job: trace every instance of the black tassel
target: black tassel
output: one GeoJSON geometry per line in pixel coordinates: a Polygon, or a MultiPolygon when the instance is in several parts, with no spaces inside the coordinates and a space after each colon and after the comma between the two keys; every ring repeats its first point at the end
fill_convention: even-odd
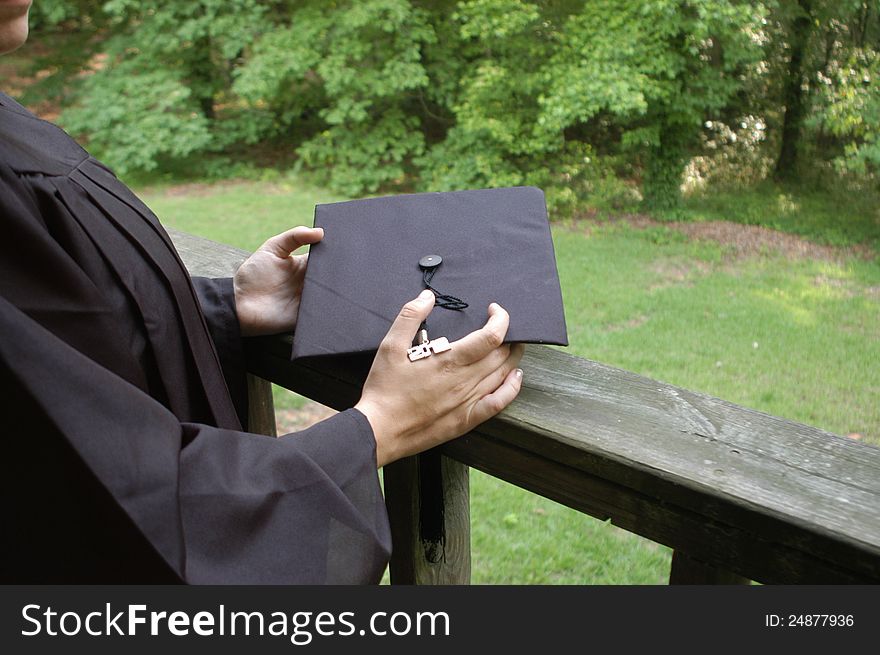
{"type": "Polygon", "coordinates": [[[418,456],[419,494],[419,532],[426,560],[431,563],[437,563],[445,560],[445,514],[442,479],[442,469],[441,456],[438,450],[434,449],[424,452],[418,456]]]}

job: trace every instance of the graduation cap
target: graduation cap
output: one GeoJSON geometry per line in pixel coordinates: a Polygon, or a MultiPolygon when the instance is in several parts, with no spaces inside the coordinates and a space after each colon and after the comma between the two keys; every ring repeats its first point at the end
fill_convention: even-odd
{"type": "MultiPolygon", "coordinates": [[[[324,239],[311,247],[293,347],[292,358],[375,351],[403,305],[427,288],[434,290],[436,304],[425,325],[434,348],[443,349],[442,336],[452,342],[485,324],[488,305],[496,301],[511,314],[506,341],[568,345],[560,287],[543,192],[533,187],[508,188],[402,195],[316,205],[314,226],[324,228],[324,239]]],[[[426,342],[422,347],[423,356],[430,347],[426,342]]]]}

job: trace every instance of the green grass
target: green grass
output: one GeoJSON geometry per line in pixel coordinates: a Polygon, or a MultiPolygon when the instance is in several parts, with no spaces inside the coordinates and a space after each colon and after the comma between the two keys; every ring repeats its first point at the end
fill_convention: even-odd
{"type": "Polygon", "coordinates": [[[346,199],[327,191],[309,186],[294,178],[281,178],[271,182],[247,181],[219,182],[207,185],[197,184],[147,186],[140,195],[166,225],[251,250],[256,249],[266,238],[296,225],[313,225],[315,204],[338,201],[346,199]]]}
{"type": "MultiPolygon", "coordinates": [[[[738,260],[721,246],[687,241],[680,233],[661,227],[641,231],[622,224],[580,224],[555,227],[553,232],[569,328],[572,353],[842,434],[857,432],[869,443],[880,444],[880,271],[879,263],[850,259],[839,263],[788,259],[770,254],[738,260]]],[[[471,499],[474,583],[663,583],[669,574],[669,550],[473,470],[471,499]]],[[[291,179],[269,183],[250,182],[189,188],[149,187],[141,194],[168,225],[251,249],[268,236],[295,224],[310,224],[314,203],[340,199],[291,179]]],[[[794,232],[825,234],[825,243],[837,240],[829,215],[810,209],[811,225],[787,225],[794,232]]],[[[733,196],[711,212],[713,218],[743,211],[733,196]]],[[[845,218],[862,210],[860,200],[837,208],[845,218]]],[[[855,218],[861,234],[871,234],[871,227],[855,218]]],[[[286,394],[279,406],[295,406],[286,394]]]]}
{"type": "Polygon", "coordinates": [[[471,470],[472,582],[489,584],[666,584],[669,575],[671,551],[667,548],[617,528],[608,522],[603,522],[511,485],[475,470],[471,470]]]}
{"type": "Polygon", "coordinates": [[[752,225],[760,225],[803,236],[822,244],[844,246],[862,243],[880,250],[880,191],[875,188],[850,187],[842,182],[834,186],[782,185],[768,181],[750,188],[740,189],[710,189],[684,198],[681,216],[687,220],[723,220],[752,225]]]}
{"type": "Polygon", "coordinates": [[[659,245],[652,233],[623,226],[598,228],[589,237],[574,230],[556,230],[555,240],[573,353],[751,407],[844,434],[855,432],[880,445],[880,265],[851,258],[843,263],[788,259],[773,255],[730,261],[720,246],[681,242],[674,238],[659,245]]]}

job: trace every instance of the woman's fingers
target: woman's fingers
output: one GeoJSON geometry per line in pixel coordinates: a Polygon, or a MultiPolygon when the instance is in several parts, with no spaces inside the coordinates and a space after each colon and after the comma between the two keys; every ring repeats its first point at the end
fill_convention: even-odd
{"type": "Polygon", "coordinates": [[[512,345],[506,344],[492,350],[483,358],[467,365],[455,364],[458,366],[475,380],[482,380],[501,367],[510,356],[512,345]]]}
{"type": "Polygon", "coordinates": [[[502,345],[509,325],[509,315],[498,303],[492,303],[489,307],[488,312],[489,316],[485,325],[481,328],[452,343],[452,348],[456,362],[465,365],[477,362],[502,345]]]}
{"type": "Polygon", "coordinates": [[[523,351],[523,344],[515,344],[510,347],[506,358],[493,368],[479,381],[474,390],[473,397],[478,399],[495,391],[504,381],[512,370],[517,367],[521,359],[523,351]]]}
{"type": "Polygon", "coordinates": [[[451,352],[442,352],[415,363],[406,360],[405,355],[421,325],[429,316],[435,304],[434,294],[426,289],[420,296],[404,305],[384,338],[371,368],[356,408],[364,414],[372,427],[377,444],[377,463],[381,465],[445,442],[498,413],[516,397],[521,385],[521,375],[516,368],[522,355],[523,345],[503,345],[509,319],[506,311],[496,304],[490,305],[488,318],[484,326],[452,344],[451,352]],[[429,404],[424,402],[425,397],[433,399],[429,404]]]}
{"type": "Polygon", "coordinates": [[[324,233],[323,228],[310,228],[302,226],[297,226],[268,239],[259,249],[269,252],[280,258],[286,258],[301,246],[316,243],[322,240],[324,233]]]}
{"type": "Polygon", "coordinates": [[[496,415],[511,403],[519,393],[522,383],[522,369],[516,368],[507,374],[502,383],[495,391],[482,397],[474,406],[470,417],[474,425],[481,423],[496,415]]]}
{"type": "Polygon", "coordinates": [[[412,343],[421,324],[429,315],[434,305],[434,294],[429,290],[423,290],[419,296],[404,305],[392,325],[383,341],[383,345],[392,347],[397,351],[403,351],[411,347],[412,343]]]}

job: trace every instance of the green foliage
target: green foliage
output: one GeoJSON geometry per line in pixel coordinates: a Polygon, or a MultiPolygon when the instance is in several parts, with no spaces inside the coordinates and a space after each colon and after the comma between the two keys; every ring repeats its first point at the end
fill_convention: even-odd
{"type": "MultiPolygon", "coordinates": [[[[321,102],[312,107],[324,122],[324,128],[298,149],[304,163],[324,173],[324,179],[338,189],[347,193],[374,192],[384,185],[401,182],[406,173],[409,160],[424,151],[424,141],[418,116],[407,110],[407,104],[428,86],[428,78],[421,61],[421,46],[437,40],[425,13],[406,0],[368,0],[359,2],[339,3],[329,11],[324,3],[314,3],[294,13],[289,21],[293,27],[284,26],[264,36],[255,49],[263,59],[255,62],[261,72],[275,56],[278,46],[290,40],[300,40],[302,31],[308,36],[308,45],[302,47],[303,61],[283,66],[281,75],[270,79],[277,85],[308,88],[312,84],[320,84],[321,93],[308,96],[321,102]]],[[[251,99],[259,101],[255,86],[262,75],[245,67],[238,87],[249,89],[251,99]]]]}
{"type": "Polygon", "coordinates": [[[335,189],[345,194],[354,195],[378,190],[381,186],[402,181],[405,173],[405,160],[410,155],[420,153],[423,147],[421,135],[415,128],[416,119],[405,115],[397,109],[387,111],[377,122],[371,124],[355,123],[347,129],[341,126],[325,130],[298,149],[304,162],[324,172],[318,178],[323,179],[335,189]]]}
{"type": "Polygon", "coordinates": [[[680,198],[680,189],[682,174],[687,158],[687,142],[690,135],[685,125],[662,125],[659,138],[650,147],[643,185],[644,204],[647,209],[668,214],[678,209],[680,198]]]}
{"type": "Polygon", "coordinates": [[[682,188],[685,193],[711,188],[716,189],[744,189],[760,183],[768,177],[773,168],[774,159],[766,145],[767,129],[763,119],[753,115],[741,116],[730,124],[720,121],[707,121],[700,137],[700,154],[690,159],[685,170],[685,178],[682,188]]]}
{"type": "Polygon", "coordinates": [[[98,8],[84,0],[46,0],[35,13],[36,31],[79,34],[75,47],[39,64],[42,97],[56,95],[68,107],[74,90],[77,106],[62,114],[62,123],[83,136],[117,171],[142,171],[217,152],[233,157],[251,145],[296,153],[298,166],[339,191],[353,195],[399,189],[436,190],[526,184],[544,187],[552,211],[564,216],[580,205],[633,208],[638,198],[646,210],[679,217],[681,183],[761,180],[779,149],[787,93],[796,88],[808,120],[785,133],[800,135],[799,151],[817,162],[837,161],[839,171],[864,178],[875,176],[880,154],[880,99],[876,45],[880,36],[880,2],[856,0],[644,0],[622,3],[611,0],[279,0],[270,4],[255,0],[109,0],[98,8]],[[763,125],[762,138],[749,149],[712,137],[709,126],[745,123],[763,125]],[[803,43],[801,64],[793,68],[793,42],[803,43]]]}
{"type": "Polygon", "coordinates": [[[252,46],[246,62],[235,71],[232,90],[245,102],[249,113],[260,112],[272,116],[280,133],[291,129],[294,123],[310,111],[315,111],[326,104],[321,80],[313,71],[321,60],[323,50],[319,45],[330,24],[330,19],[314,7],[307,7],[297,12],[290,20],[296,23],[276,26],[263,33],[252,46]]]}
{"type": "MultiPolygon", "coordinates": [[[[880,39],[880,2],[876,0],[773,0],[771,13],[763,36],[765,40],[764,75],[752,78],[752,113],[765,116],[772,143],[778,146],[777,176],[796,179],[808,174],[814,163],[836,159],[840,168],[863,173],[870,164],[872,137],[860,129],[852,130],[847,118],[871,93],[863,94],[857,88],[872,66],[871,62],[880,39]],[[782,128],[790,121],[794,123],[788,131],[782,128]]],[[[868,131],[875,131],[877,123],[874,117],[866,117],[868,131]]]]}
{"type": "Polygon", "coordinates": [[[75,19],[85,7],[83,5],[85,0],[41,0],[31,6],[30,10],[29,23],[32,29],[43,29],[56,26],[69,20],[75,19]]]}
{"type": "Polygon", "coordinates": [[[126,61],[99,77],[90,78],[84,89],[85,101],[79,106],[66,112],[63,120],[66,127],[74,133],[89,133],[91,149],[105,158],[121,173],[137,170],[150,170],[156,167],[158,159],[162,156],[183,157],[193,152],[206,149],[211,143],[211,135],[207,119],[200,113],[197,102],[185,81],[175,76],[173,71],[160,68],[140,69],[140,61],[126,61]]]}
{"type": "MultiPolygon", "coordinates": [[[[265,13],[265,7],[255,0],[204,0],[182,3],[171,0],[110,0],[103,5],[102,20],[111,22],[113,35],[102,43],[102,55],[92,62],[88,75],[79,90],[79,105],[61,115],[61,123],[73,132],[87,134],[91,145],[118,171],[151,170],[164,156],[178,157],[228,146],[230,141],[225,125],[216,125],[216,105],[224,100],[231,85],[231,72],[245,46],[249,44],[265,13]]],[[[242,140],[260,138],[246,130],[242,140]]],[[[233,126],[235,134],[242,132],[241,123],[233,126]]]]}
{"type": "Polygon", "coordinates": [[[99,35],[106,27],[107,15],[95,10],[94,4],[88,0],[44,0],[31,5],[29,20],[31,35],[27,44],[20,51],[28,60],[15,71],[24,78],[32,78],[21,96],[21,102],[37,106],[45,104],[68,106],[71,102],[71,90],[82,82],[84,69],[89,69],[92,58],[101,51],[103,43],[99,35]]]}
{"type": "Polygon", "coordinates": [[[836,160],[840,166],[860,174],[880,171],[880,52],[869,48],[862,50],[856,50],[849,59],[831,70],[833,77],[824,79],[823,96],[826,104],[816,121],[835,135],[846,139],[844,154],[836,160]]]}
{"type": "Polygon", "coordinates": [[[759,57],[760,50],[747,35],[763,17],[760,10],[727,2],[688,2],[684,12],[676,1],[623,5],[612,2],[529,3],[518,0],[475,0],[460,3],[454,15],[470,66],[464,71],[451,109],[457,120],[444,139],[420,160],[424,187],[441,189],[531,183],[551,189],[550,205],[563,209],[586,196],[594,180],[601,177],[589,144],[568,137],[592,123],[612,123],[625,130],[621,144],[643,151],[649,163],[645,197],[651,207],[666,208],[677,204],[679,181],[690,142],[695,141],[705,117],[721,109],[738,87],[736,75],[759,57]],[[723,54],[707,55],[724,47],[723,54]]]}
{"type": "MultiPolygon", "coordinates": [[[[566,142],[561,133],[553,134],[538,128],[541,95],[547,84],[546,71],[533,63],[550,59],[558,25],[560,7],[553,5],[549,8],[515,0],[476,0],[458,3],[456,12],[452,14],[451,37],[459,40],[461,52],[468,63],[454,87],[450,85],[447,110],[455,120],[442,141],[433,145],[425,157],[419,158],[423,188],[436,190],[529,184],[546,188],[551,209],[570,209],[586,188],[593,173],[592,148],[586,143],[576,141],[566,142]]],[[[573,7],[580,3],[559,3],[573,7]]]]}

